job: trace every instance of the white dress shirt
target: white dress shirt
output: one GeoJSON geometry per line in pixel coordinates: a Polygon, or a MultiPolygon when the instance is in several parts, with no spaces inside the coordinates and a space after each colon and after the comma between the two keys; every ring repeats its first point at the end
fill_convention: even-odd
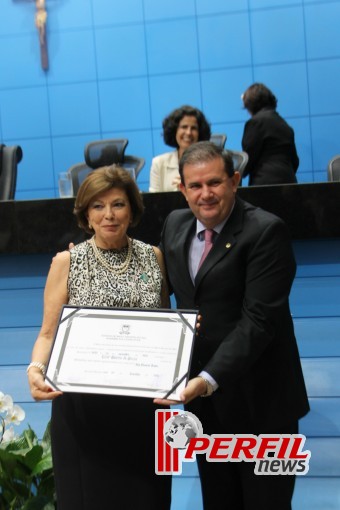
{"type": "MultiPolygon", "coordinates": [[[[204,235],[201,234],[207,229],[197,218],[196,225],[196,231],[191,242],[189,250],[189,259],[188,261],[190,275],[194,283],[195,279],[200,261],[203,253],[205,244],[204,239],[204,235]]],[[[214,242],[222,230],[224,226],[228,220],[233,210],[234,206],[234,203],[228,216],[221,223],[217,225],[212,229],[216,234],[213,241],[214,242]]],[[[199,375],[203,377],[209,381],[212,384],[214,392],[218,387],[217,383],[211,376],[211,375],[204,371],[201,371],[199,375]]]]}

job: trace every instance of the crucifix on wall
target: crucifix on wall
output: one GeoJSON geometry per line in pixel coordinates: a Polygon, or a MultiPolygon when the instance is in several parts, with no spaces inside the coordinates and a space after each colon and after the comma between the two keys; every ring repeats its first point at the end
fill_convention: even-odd
{"type": "MultiPolygon", "coordinates": [[[[49,64],[48,60],[47,41],[47,33],[46,29],[47,23],[47,12],[45,2],[47,0],[34,0],[36,9],[35,16],[35,25],[37,29],[39,37],[40,52],[41,58],[41,66],[43,70],[48,70],[49,64]]],[[[32,0],[12,0],[15,2],[20,2],[25,1],[31,3],[32,0]]]]}
{"type": "Polygon", "coordinates": [[[47,14],[45,3],[45,0],[35,0],[36,7],[35,20],[35,24],[38,31],[39,37],[40,50],[41,58],[41,63],[42,69],[47,70],[49,65],[48,59],[47,42],[46,30],[47,14]]]}

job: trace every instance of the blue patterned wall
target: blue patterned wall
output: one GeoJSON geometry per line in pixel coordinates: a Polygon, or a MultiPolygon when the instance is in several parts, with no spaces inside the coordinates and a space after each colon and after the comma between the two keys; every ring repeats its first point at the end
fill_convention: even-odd
{"type": "Polygon", "coordinates": [[[242,106],[240,95],[253,81],[264,81],[279,98],[278,110],[294,128],[301,162],[298,174],[299,182],[326,181],[327,161],[339,151],[340,119],[340,39],[338,35],[338,21],[340,17],[340,0],[114,0],[46,0],[48,12],[48,45],[50,68],[46,73],[41,70],[38,37],[34,24],[35,7],[33,0],[2,0],[1,5],[0,30],[0,141],[7,144],[20,144],[25,155],[19,167],[16,199],[57,197],[57,174],[83,159],[83,148],[88,141],[111,137],[127,137],[129,141],[127,152],[145,157],[147,163],[137,181],[141,189],[147,191],[151,158],[167,149],[161,138],[161,121],[170,110],[186,102],[203,109],[212,124],[213,131],[227,133],[227,147],[240,149],[243,126],[248,117],[242,106]]]}

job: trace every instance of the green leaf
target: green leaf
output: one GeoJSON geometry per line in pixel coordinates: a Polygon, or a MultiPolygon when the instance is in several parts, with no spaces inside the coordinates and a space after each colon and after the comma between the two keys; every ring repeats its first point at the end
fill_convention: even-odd
{"type": "Polygon", "coordinates": [[[39,441],[34,431],[29,427],[17,438],[7,443],[0,444],[0,510],[53,510],[56,508],[55,499],[55,489],[52,460],[50,428],[50,424],[48,422],[42,441],[39,441]]]}
{"type": "Polygon", "coordinates": [[[28,501],[22,506],[21,510],[53,510],[55,509],[55,505],[52,499],[52,502],[48,497],[42,496],[37,496],[28,501]]]}
{"type": "Polygon", "coordinates": [[[48,470],[52,470],[53,468],[52,460],[52,456],[47,456],[42,459],[36,464],[32,470],[32,474],[35,475],[40,475],[46,471],[48,470]]]}
{"type": "Polygon", "coordinates": [[[26,480],[29,475],[31,470],[25,463],[25,457],[21,455],[17,455],[16,453],[4,451],[0,451],[0,473],[1,477],[5,478],[9,478],[13,480],[26,480]]]}
{"type": "Polygon", "coordinates": [[[51,425],[50,421],[49,421],[46,427],[42,440],[42,445],[46,445],[45,444],[50,446],[51,444],[51,430],[50,432],[51,425]]]}

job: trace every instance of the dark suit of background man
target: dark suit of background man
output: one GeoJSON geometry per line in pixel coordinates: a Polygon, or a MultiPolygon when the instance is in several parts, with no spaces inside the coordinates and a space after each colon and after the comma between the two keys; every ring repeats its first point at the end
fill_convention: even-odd
{"type": "MultiPolygon", "coordinates": [[[[186,150],[180,163],[181,189],[192,211],[186,209],[173,211],[166,220],[162,234],[161,246],[165,257],[170,282],[180,309],[199,309],[202,319],[195,345],[190,380],[181,396],[186,408],[199,417],[205,434],[241,434],[298,433],[298,419],[307,413],[309,408],[288,300],[296,268],[288,230],[282,219],[241,200],[235,196],[240,177],[234,170],[230,156],[210,142],[198,142],[186,150]],[[216,236],[212,249],[195,276],[196,268],[205,243],[196,235],[202,228],[216,229],[216,236]],[[199,398],[210,393],[214,389],[209,398],[199,398]]],[[[254,462],[205,462],[205,455],[197,455],[205,510],[225,509],[236,510],[287,510],[291,508],[291,500],[294,488],[294,476],[254,475],[254,462]]]]}

